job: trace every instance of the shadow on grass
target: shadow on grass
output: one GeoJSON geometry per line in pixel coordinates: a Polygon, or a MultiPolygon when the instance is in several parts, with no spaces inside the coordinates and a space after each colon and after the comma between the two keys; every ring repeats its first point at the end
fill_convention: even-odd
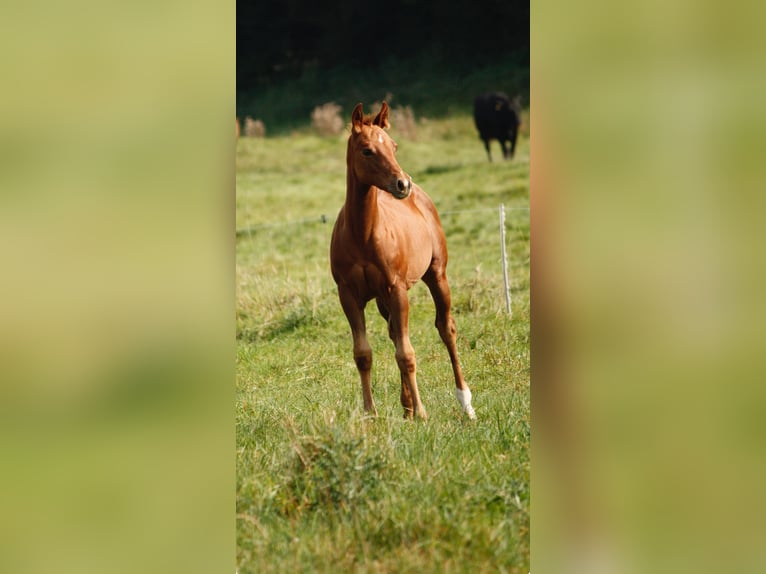
{"type": "Polygon", "coordinates": [[[300,330],[321,328],[325,325],[326,321],[313,313],[311,309],[296,309],[277,321],[257,327],[245,327],[238,331],[237,335],[237,339],[243,341],[253,343],[260,341],[271,341],[283,336],[291,334],[300,330]]]}
{"type": "Polygon", "coordinates": [[[447,164],[445,165],[437,165],[429,166],[425,169],[417,173],[417,176],[421,176],[436,175],[457,171],[464,167],[460,164],[447,164]]]}

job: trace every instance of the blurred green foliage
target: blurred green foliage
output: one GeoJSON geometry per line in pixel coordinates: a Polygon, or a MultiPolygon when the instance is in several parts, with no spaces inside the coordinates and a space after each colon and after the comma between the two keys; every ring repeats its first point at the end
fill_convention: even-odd
{"type": "Polygon", "coordinates": [[[234,572],[232,498],[234,492],[231,409],[233,386],[233,248],[228,240],[233,208],[232,134],[234,66],[234,4],[195,3],[180,10],[174,2],[123,4],[78,0],[66,5],[53,2],[9,2],[0,25],[0,47],[4,85],[0,124],[0,339],[0,572],[234,572]]]}
{"type": "Polygon", "coordinates": [[[759,28],[766,12],[757,2],[645,3],[626,6],[594,1],[576,5],[543,2],[533,5],[532,83],[534,124],[532,185],[533,303],[533,379],[535,508],[532,571],[687,572],[764,572],[763,527],[764,438],[763,279],[764,148],[766,79],[761,72],[766,43],[759,28]]]}

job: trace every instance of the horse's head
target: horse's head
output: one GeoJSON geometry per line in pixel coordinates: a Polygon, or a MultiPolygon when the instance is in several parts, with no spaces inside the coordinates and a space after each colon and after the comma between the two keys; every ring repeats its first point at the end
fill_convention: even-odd
{"type": "Polygon", "coordinates": [[[412,188],[411,178],[400,167],[395,156],[397,145],[384,129],[389,127],[388,116],[389,106],[384,102],[379,113],[372,119],[364,117],[361,103],[357,104],[352,113],[352,128],[348,143],[347,158],[348,169],[360,184],[375,186],[388,192],[398,199],[404,199],[410,195],[412,188]]]}

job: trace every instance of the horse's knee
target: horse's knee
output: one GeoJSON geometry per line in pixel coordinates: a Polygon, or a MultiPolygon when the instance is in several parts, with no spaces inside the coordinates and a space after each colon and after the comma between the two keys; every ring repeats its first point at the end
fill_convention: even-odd
{"type": "Polygon", "coordinates": [[[451,316],[447,322],[446,329],[446,330],[448,334],[451,338],[453,338],[457,336],[457,330],[456,325],[451,316]]]}
{"type": "Polygon", "coordinates": [[[372,364],[372,350],[360,352],[354,354],[354,360],[359,371],[367,371],[371,370],[372,364]]]}
{"type": "Polygon", "coordinates": [[[457,336],[457,330],[455,322],[451,315],[447,314],[438,314],[435,321],[435,326],[442,337],[443,338],[453,338],[457,336]]]}

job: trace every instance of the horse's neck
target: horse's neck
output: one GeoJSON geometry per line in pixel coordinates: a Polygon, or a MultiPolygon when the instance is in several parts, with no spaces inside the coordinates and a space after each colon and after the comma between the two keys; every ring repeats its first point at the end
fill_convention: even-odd
{"type": "Polygon", "coordinates": [[[348,219],[355,239],[363,243],[368,241],[377,222],[378,213],[376,188],[369,186],[361,185],[349,176],[347,179],[347,189],[346,206],[349,217],[348,219]]]}

